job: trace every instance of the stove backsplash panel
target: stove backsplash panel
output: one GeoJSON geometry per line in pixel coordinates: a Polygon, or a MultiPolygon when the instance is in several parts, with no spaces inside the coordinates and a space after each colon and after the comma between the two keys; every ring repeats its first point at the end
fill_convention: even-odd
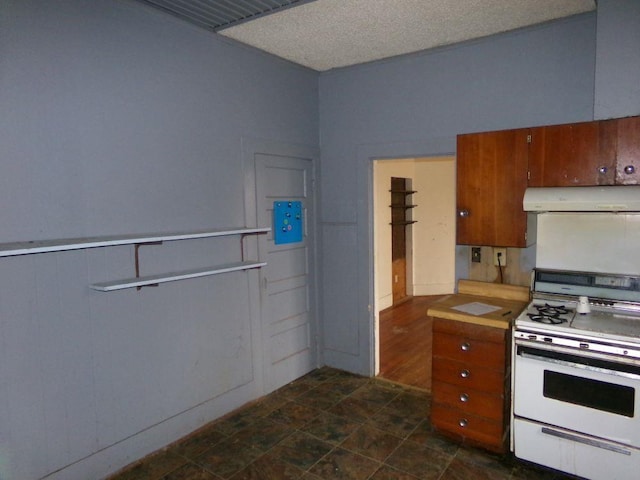
{"type": "Polygon", "coordinates": [[[536,253],[536,267],[540,268],[636,275],[640,275],[640,213],[570,213],[551,212],[538,214],[536,253]]]}

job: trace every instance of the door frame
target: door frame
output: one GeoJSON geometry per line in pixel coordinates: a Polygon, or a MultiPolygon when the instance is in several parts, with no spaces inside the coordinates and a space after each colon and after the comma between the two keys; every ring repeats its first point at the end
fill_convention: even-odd
{"type": "MultiPolygon", "coordinates": [[[[317,147],[249,137],[244,136],[241,140],[242,164],[244,179],[244,214],[246,227],[257,227],[257,187],[255,158],[257,154],[309,159],[311,163],[311,191],[308,195],[312,197],[315,210],[311,215],[307,215],[307,222],[312,222],[309,229],[313,234],[310,251],[310,264],[315,267],[309,273],[311,299],[310,304],[315,323],[314,339],[316,354],[315,364],[321,366],[323,329],[320,313],[320,289],[318,280],[320,276],[318,224],[317,215],[319,198],[315,187],[320,153],[317,147]]],[[[252,323],[252,349],[256,354],[253,359],[254,379],[259,394],[270,393],[265,391],[267,387],[266,381],[267,355],[263,342],[262,318],[264,313],[262,287],[263,274],[259,272],[258,281],[250,292],[250,299],[252,323]]],[[[245,240],[243,246],[243,258],[257,258],[259,239],[249,235],[245,240]]]]}
{"type": "MultiPolygon", "coordinates": [[[[357,218],[359,219],[357,229],[357,244],[368,247],[359,249],[358,256],[358,277],[367,280],[359,282],[357,292],[357,308],[361,313],[358,328],[361,339],[367,339],[359,345],[359,373],[373,377],[379,373],[379,329],[375,293],[375,264],[373,256],[374,240],[374,183],[373,172],[375,160],[405,159],[444,156],[456,156],[456,136],[427,139],[419,142],[377,144],[367,144],[358,146],[357,157],[357,176],[358,180],[357,191],[357,218]]],[[[465,266],[456,261],[455,268],[455,279],[463,278],[465,266]]]]}

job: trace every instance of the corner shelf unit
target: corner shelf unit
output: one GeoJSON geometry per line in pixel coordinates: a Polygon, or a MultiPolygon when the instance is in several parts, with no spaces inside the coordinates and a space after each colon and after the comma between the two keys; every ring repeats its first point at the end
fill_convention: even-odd
{"type": "Polygon", "coordinates": [[[391,203],[389,206],[392,212],[390,226],[405,226],[417,223],[417,221],[407,217],[407,214],[418,205],[407,203],[407,197],[416,193],[416,190],[411,190],[406,188],[407,179],[401,178],[392,178],[392,187],[389,191],[391,194],[391,203]]]}
{"type": "Polygon", "coordinates": [[[220,274],[230,272],[259,268],[266,265],[266,262],[248,261],[243,260],[239,262],[149,276],[139,276],[138,247],[142,245],[157,244],[167,241],[171,241],[239,235],[243,238],[247,235],[268,233],[272,228],[238,228],[222,230],[211,230],[184,232],[113,236],[61,239],[45,241],[31,241],[0,244],[0,257],[4,257],[64,251],[126,245],[136,245],[136,277],[115,281],[96,283],[88,286],[92,289],[105,292],[135,287],[139,288],[174,281],[220,274]]]}

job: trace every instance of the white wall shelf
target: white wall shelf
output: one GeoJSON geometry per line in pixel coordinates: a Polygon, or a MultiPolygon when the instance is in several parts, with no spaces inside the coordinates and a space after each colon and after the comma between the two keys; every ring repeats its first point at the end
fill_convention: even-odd
{"type": "Polygon", "coordinates": [[[232,229],[150,234],[95,237],[19,242],[0,244],[0,257],[4,257],[84,249],[128,245],[135,245],[135,266],[136,276],[132,278],[106,282],[101,282],[89,285],[92,290],[107,292],[135,287],[139,289],[145,286],[153,286],[163,283],[258,268],[265,266],[267,262],[251,261],[243,261],[201,268],[148,276],[139,276],[139,260],[138,247],[151,244],[160,244],[165,241],[173,241],[239,235],[261,234],[268,233],[272,228],[238,228],[232,229]]]}
{"type": "Polygon", "coordinates": [[[103,282],[90,285],[90,288],[98,291],[107,292],[129,288],[155,285],[168,282],[208,276],[237,271],[259,268],[266,265],[266,262],[258,262],[245,261],[196,269],[157,275],[136,277],[132,278],[109,282],[103,282]]]}
{"type": "Polygon", "coordinates": [[[257,234],[270,232],[271,228],[238,228],[234,229],[194,231],[186,232],[145,234],[78,238],[6,243],[0,244],[0,257],[73,250],[124,245],[180,240],[204,238],[233,235],[257,234]]]}

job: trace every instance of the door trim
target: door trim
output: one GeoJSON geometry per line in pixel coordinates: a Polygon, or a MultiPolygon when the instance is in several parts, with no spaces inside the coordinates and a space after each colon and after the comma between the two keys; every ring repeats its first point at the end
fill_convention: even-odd
{"type": "MultiPolygon", "coordinates": [[[[359,355],[356,373],[373,377],[379,373],[379,346],[374,280],[374,268],[373,251],[374,241],[373,176],[374,160],[416,158],[456,155],[456,136],[427,139],[417,142],[377,144],[367,144],[359,145],[357,151],[357,214],[358,222],[357,227],[358,245],[367,246],[358,250],[358,277],[362,279],[357,286],[357,310],[362,312],[358,326],[362,343],[358,347],[359,355]]],[[[460,277],[456,262],[456,279],[460,277]]]]}

